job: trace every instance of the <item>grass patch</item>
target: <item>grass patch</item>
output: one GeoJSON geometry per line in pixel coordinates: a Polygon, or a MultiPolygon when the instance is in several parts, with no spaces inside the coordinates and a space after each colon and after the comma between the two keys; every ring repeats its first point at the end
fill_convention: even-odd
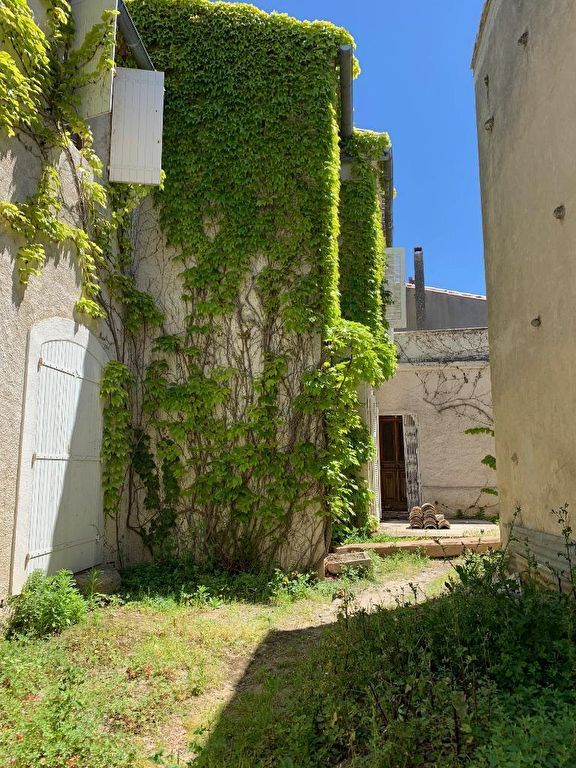
{"type": "MultiPolygon", "coordinates": [[[[363,587],[410,576],[424,569],[427,561],[412,555],[381,560],[375,557],[373,571],[367,576],[351,571],[341,578],[322,582],[302,574],[243,574],[233,578],[220,573],[202,573],[186,561],[172,561],[163,569],[157,564],[140,565],[125,572],[125,593],[103,607],[94,599],[84,621],[46,639],[19,637],[0,641],[0,765],[9,768],[120,768],[150,766],[148,759],[159,747],[174,752],[176,740],[184,751],[195,730],[215,718],[228,682],[241,676],[249,659],[262,648],[271,632],[291,632],[323,620],[331,611],[334,596],[346,596],[363,587]]],[[[276,664],[289,671],[293,660],[290,644],[270,651],[276,664]]]]}
{"type": "Polygon", "coordinates": [[[251,665],[236,697],[197,746],[199,755],[189,764],[195,768],[267,768],[271,766],[310,768],[322,765],[356,768],[468,767],[473,768],[567,768],[576,765],[576,600],[530,583],[521,588],[516,581],[492,580],[494,570],[483,567],[491,559],[474,555],[458,566],[463,580],[444,595],[425,603],[350,615],[344,610],[337,625],[328,626],[320,636],[309,629],[293,633],[271,632],[265,644],[291,650],[292,662],[288,667],[275,664],[272,657],[251,665]]]}

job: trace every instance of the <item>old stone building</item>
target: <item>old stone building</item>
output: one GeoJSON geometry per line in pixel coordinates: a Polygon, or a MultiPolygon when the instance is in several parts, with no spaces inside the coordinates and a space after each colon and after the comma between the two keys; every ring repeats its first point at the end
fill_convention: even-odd
{"type": "Polygon", "coordinates": [[[488,434],[466,434],[467,429],[492,426],[492,408],[485,297],[428,287],[424,283],[422,250],[416,249],[416,279],[406,285],[406,318],[394,320],[400,327],[393,330],[399,360],[396,375],[375,391],[374,410],[378,418],[377,435],[378,456],[374,468],[372,484],[376,494],[375,513],[384,519],[405,516],[412,506],[427,501],[435,504],[440,512],[449,517],[497,516],[498,498],[485,489],[496,486],[495,472],[481,462],[484,457],[493,453],[493,438],[488,434]]]}

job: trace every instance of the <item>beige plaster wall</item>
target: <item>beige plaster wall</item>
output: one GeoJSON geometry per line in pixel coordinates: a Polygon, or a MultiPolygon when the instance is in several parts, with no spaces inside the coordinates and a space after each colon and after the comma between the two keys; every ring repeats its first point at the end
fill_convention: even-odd
{"type": "MultiPolygon", "coordinates": [[[[40,278],[32,277],[26,290],[19,284],[15,261],[16,252],[22,241],[14,238],[8,229],[1,227],[0,233],[0,369],[0,600],[8,593],[11,571],[24,391],[28,332],[35,323],[53,317],[74,318],[74,306],[80,292],[79,273],[74,259],[69,252],[49,251],[46,265],[40,278]]],[[[0,200],[20,201],[35,192],[39,167],[33,156],[15,140],[2,140],[0,144],[0,200]]],[[[72,216],[76,199],[72,179],[62,163],[63,192],[68,216],[72,216]]],[[[90,330],[98,332],[96,325],[91,323],[90,330]]],[[[84,323],[85,319],[75,318],[84,323]]]]}
{"type": "Polygon", "coordinates": [[[488,4],[475,55],[474,65],[490,334],[490,351],[500,498],[503,521],[509,521],[518,506],[525,528],[557,535],[559,531],[550,510],[568,502],[576,508],[576,386],[576,255],[576,100],[574,96],[574,62],[576,58],[576,4],[571,0],[496,0],[488,4]],[[556,218],[553,211],[565,205],[565,218],[556,218]]]}
{"type": "Polygon", "coordinates": [[[455,331],[396,332],[395,339],[399,354],[399,363],[396,375],[376,391],[379,415],[413,415],[418,427],[418,455],[423,501],[433,502],[445,516],[463,515],[472,517],[483,511],[488,515],[498,514],[498,498],[482,492],[482,488],[496,485],[496,473],[481,463],[483,456],[494,453],[494,441],[489,435],[465,435],[466,428],[491,424],[490,370],[487,355],[487,337],[485,328],[455,331]]]}
{"type": "MultiPolygon", "coordinates": [[[[264,344],[262,329],[265,324],[265,314],[255,288],[257,276],[266,263],[263,257],[253,257],[244,283],[239,290],[236,311],[216,322],[204,358],[206,370],[219,366],[233,368],[239,373],[230,380],[232,395],[221,407],[221,414],[228,422],[241,421],[255,400],[254,380],[262,373],[264,344]]],[[[133,268],[138,287],[150,293],[164,314],[163,334],[183,334],[187,326],[188,308],[182,297],[183,290],[181,273],[184,268],[177,248],[168,244],[160,225],[159,210],[148,196],[134,215],[132,235],[134,245],[133,268]]],[[[297,335],[286,332],[279,324],[273,330],[272,339],[266,342],[274,352],[283,354],[288,358],[287,370],[279,389],[278,400],[280,415],[278,423],[278,443],[289,449],[293,440],[304,440],[323,445],[324,435],[321,417],[317,414],[303,419],[294,416],[293,401],[301,392],[302,370],[316,370],[321,360],[322,348],[320,335],[297,335]]],[[[288,570],[316,564],[325,554],[326,521],[317,500],[323,490],[315,483],[308,492],[310,502],[304,511],[295,514],[275,558],[279,565],[288,570]]],[[[186,499],[180,508],[175,530],[175,538],[180,545],[192,546],[189,531],[197,527],[201,511],[186,499]]],[[[123,525],[121,535],[121,547],[126,562],[138,561],[145,553],[138,536],[123,525]]],[[[142,381],[146,366],[155,355],[150,341],[141,345],[129,361],[138,381],[142,381]]],[[[147,518],[148,513],[142,509],[141,496],[133,497],[129,514],[131,523],[147,518]]],[[[173,371],[174,381],[182,381],[184,374],[175,362],[173,371]]],[[[218,226],[206,221],[206,234],[216,233],[218,226]]],[[[263,525],[261,538],[265,545],[268,535],[263,525]]]]}

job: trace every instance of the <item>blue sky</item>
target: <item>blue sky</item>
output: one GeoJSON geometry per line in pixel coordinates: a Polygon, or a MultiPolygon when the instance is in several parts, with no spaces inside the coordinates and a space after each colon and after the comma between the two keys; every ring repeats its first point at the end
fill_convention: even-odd
{"type": "Polygon", "coordinates": [[[470,62],[483,0],[253,0],[253,4],[267,11],[277,10],[304,19],[325,19],[347,28],[354,36],[362,72],[354,84],[355,124],[361,128],[389,131],[394,147],[396,197],[394,212],[395,223],[394,244],[407,248],[407,276],[413,274],[411,253],[414,245],[423,245],[425,252],[426,283],[433,286],[477,293],[485,293],[473,84],[470,62]]]}

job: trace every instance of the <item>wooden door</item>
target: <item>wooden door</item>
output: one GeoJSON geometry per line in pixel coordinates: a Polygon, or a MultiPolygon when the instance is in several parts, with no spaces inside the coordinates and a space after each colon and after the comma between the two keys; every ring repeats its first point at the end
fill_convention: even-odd
{"type": "Polygon", "coordinates": [[[401,416],[380,416],[379,423],[380,469],[381,485],[381,501],[383,514],[400,511],[407,513],[406,480],[406,474],[404,450],[403,420],[401,416]]]}

